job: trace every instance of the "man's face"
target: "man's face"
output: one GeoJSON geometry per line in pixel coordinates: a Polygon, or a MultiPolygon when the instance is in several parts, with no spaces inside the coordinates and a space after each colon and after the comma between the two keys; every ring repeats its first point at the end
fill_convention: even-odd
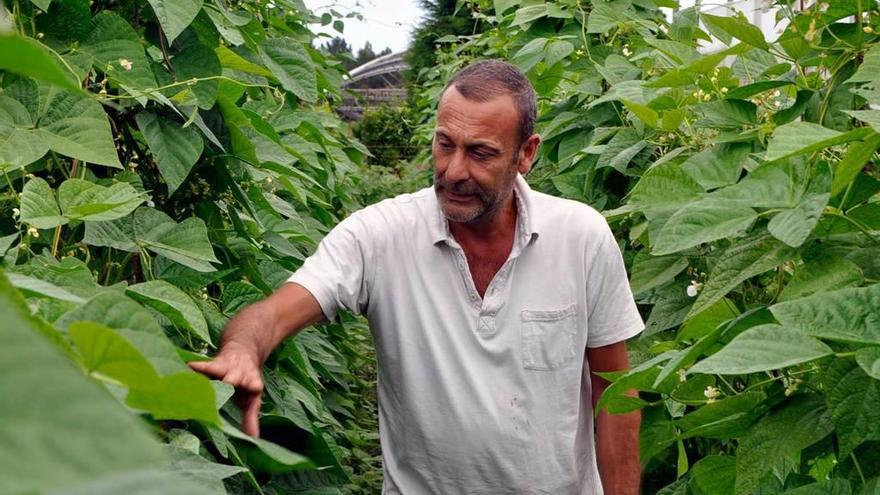
{"type": "Polygon", "coordinates": [[[513,188],[517,172],[526,173],[530,165],[531,159],[523,166],[524,161],[519,147],[519,117],[513,98],[507,94],[484,102],[477,102],[465,99],[453,85],[444,93],[439,106],[432,151],[434,163],[434,186],[442,211],[448,220],[461,223],[475,223],[492,218],[509,196],[513,188]]]}

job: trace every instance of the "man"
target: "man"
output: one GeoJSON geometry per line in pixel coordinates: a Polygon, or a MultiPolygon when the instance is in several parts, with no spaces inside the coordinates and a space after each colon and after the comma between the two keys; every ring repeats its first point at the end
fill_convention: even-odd
{"type": "Polygon", "coordinates": [[[586,205],[533,192],[524,181],[541,139],[534,131],[535,93],[527,79],[514,66],[497,60],[475,63],[455,75],[441,96],[433,145],[435,187],[381,202],[354,213],[328,234],[312,257],[271,297],[242,311],[227,325],[219,355],[210,363],[191,363],[194,369],[234,385],[248,397],[243,403],[244,431],[257,436],[262,381],[260,367],[273,348],[300,329],[323,318],[332,320],[340,306],[368,316],[377,348],[380,439],[384,457],[384,494],[603,494],[636,495],[639,486],[638,415],[598,415],[594,444],[593,406],[608,383],[590,372],[627,369],[625,340],[644,329],[626,278],[620,251],[603,217],[586,205]]]}

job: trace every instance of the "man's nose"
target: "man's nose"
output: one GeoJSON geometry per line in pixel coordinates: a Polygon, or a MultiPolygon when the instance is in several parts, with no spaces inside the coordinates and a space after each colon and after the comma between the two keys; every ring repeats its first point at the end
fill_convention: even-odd
{"type": "Polygon", "coordinates": [[[450,159],[444,175],[447,182],[455,183],[464,181],[470,178],[464,154],[457,151],[450,159]]]}

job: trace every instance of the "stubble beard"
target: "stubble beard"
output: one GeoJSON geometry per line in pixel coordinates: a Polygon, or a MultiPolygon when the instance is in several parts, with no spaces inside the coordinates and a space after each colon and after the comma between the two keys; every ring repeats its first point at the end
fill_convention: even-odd
{"type": "Polygon", "coordinates": [[[474,224],[483,223],[494,217],[513,190],[513,185],[517,171],[516,164],[520,155],[517,153],[510,165],[499,190],[495,191],[487,191],[472,181],[453,183],[449,183],[435,172],[434,177],[434,189],[444,216],[448,221],[465,224],[474,224]],[[460,195],[470,195],[477,199],[477,204],[467,210],[450,205],[447,198],[441,193],[444,189],[460,195]]]}

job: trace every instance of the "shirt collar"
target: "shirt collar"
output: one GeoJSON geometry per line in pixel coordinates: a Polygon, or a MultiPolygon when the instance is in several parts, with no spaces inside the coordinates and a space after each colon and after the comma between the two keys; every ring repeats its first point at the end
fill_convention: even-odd
{"type": "MultiPolygon", "coordinates": [[[[517,174],[514,185],[514,194],[517,210],[517,241],[524,245],[537,238],[539,234],[533,221],[533,209],[532,190],[521,174],[517,174]]],[[[431,192],[434,198],[434,204],[436,211],[430,224],[431,238],[434,244],[443,241],[447,242],[453,239],[448,222],[443,213],[432,187],[431,192]]]]}

